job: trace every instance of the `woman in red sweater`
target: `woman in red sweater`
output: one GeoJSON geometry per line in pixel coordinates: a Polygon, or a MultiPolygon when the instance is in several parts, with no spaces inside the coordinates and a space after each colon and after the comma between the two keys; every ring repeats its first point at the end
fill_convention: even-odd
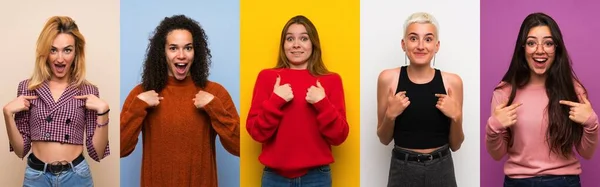
{"type": "Polygon", "coordinates": [[[341,79],[339,75],[327,70],[322,60],[320,42],[316,28],[309,19],[301,15],[294,17],[288,21],[282,30],[278,62],[275,68],[262,70],[258,75],[254,89],[252,102],[247,121],[247,129],[251,137],[263,145],[259,161],[266,166],[263,172],[262,181],[262,186],[287,186],[296,185],[331,186],[331,176],[329,164],[335,162],[331,150],[331,145],[339,145],[344,142],[348,135],[349,129],[346,118],[344,93],[341,79]]]}

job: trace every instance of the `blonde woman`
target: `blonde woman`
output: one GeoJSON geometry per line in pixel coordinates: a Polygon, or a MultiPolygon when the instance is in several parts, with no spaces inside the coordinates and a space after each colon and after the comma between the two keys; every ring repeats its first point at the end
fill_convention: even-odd
{"type": "Polygon", "coordinates": [[[409,61],[409,65],[382,71],[378,79],[378,119],[377,134],[382,144],[387,145],[393,140],[395,145],[393,149],[388,182],[388,186],[422,186],[453,187],[457,186],[455,178],[454,168],[451,151],[458,151],[465,137],[462,128],[462,121],[463,87],[461,78],[455,74],[432,68],[432,60],[440,48],[438,23],[434,17],[427,13],[413,13],[406,21],[404,25],[405,32],[401,44],[404,51],[409,61]]]}
{"type": "Polygon", "coordinates": [[[84,143],[90,157],[97,162],[110,154],[108,143],[108,117],[109,107],[107,103],[99,98],[98,88],[85,80],[85,40],[72,18],[55,16],[49,19],[40,34],[37,42],[36,61],[33,76],[19,83],[17,97],[3,108],[4,117],[10,143],[10,148],[19,158],[23,158],[31,151],[27,159],[27,164],[23,186],[94,186],[88,165],[83,156],[84,143]]]}

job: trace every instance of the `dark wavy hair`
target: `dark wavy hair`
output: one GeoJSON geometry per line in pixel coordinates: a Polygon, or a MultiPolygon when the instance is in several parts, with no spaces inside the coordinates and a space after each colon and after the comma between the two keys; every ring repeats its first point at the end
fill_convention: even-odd
{"type": "Polygon", "coordinates": [[[204,31],[201,27],[198,22],[183,15],[175,15],[171,17],[165,17],[156,28],[153,33],[153,35],[149,40],[150,42],[147,47],[142,76],[142,85],[145,91],[154,90],[159,93],[166,85],[168,77],[168,65],[166,59],[166,55],[165,51],[167,36],[171,31],[181,29],[189,31],[192,35],[193,40],[194,58],[189,71],[192,79],[197,86],[204,88],[208,80],[209,72],[209,67],[211,63],[211,55],[210,50],[208,47],[208,39],[204,31]]]}
{"type": "MultiPolygon", "coordinates": [[[[545,26],[549,27],[556,49],[554,61],[546,72],[545,89],[549,100],[546,109],[549,124],[546,134],[546,140],[552,152],[562,156],[566,158],[572,154],[573,146],[579,146],[583,135],[583,127],[577,124],[568,118],[571,107],[559,104],[559,100],[579,101],[575,88],[575,84],[579,84],[585,90],[572,69],[572,63],[565,47],[562,34],[556,22],[549,16],[543,13],[534,13],[527,16],[521,25],[510,66],[508,70],[501,80],[511,86],[511,91],[507,105],[511,105],[514,100],[517,90],[524,87],[529,82],[532,70],[528,66],[524,49],[528,34],[531,28],[539,26],[545,26]]],[[[513,142],[512,133],[509,128],[510,139],[509,146],[512,146],[513,142]]],[[[502,86],[495,88],[499,90],[502,86]]]]}

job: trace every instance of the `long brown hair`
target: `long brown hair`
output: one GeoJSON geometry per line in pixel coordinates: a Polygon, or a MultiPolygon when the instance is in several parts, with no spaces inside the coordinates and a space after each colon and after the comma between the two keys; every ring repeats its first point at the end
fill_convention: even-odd
{"type": "Polygon", "coordinates": [[[310,20],[304,16],[299,15],[292,18],[287,22],[282,30],[281,35],[279,51],[279,55],[277,64],[275,68],[290,68],[290,63],[285,54],[284,45],[287,31],[292,24],[300,24],[304,26],[307,31],[307,33],[312,44],[312,53],[307,62],[307,68],[312,75],[324,75],[330,73],[324,64],[322,59],[322,55],[319,37],[318,33],[316,28],[310,20]]]}
{"type": "MultiPolygon", "coordinates": [[[[573,71],[571,66],[571,62],[564,43],[562,35],[557,23],[548,15],[541,13],[534,13],[527,16],[521,25],[511,62],[508,70],[502,79],[502,81],[507,83],[511,87],[511,91],[507,105],[511,105],[516,95],[517,89],[522,88],[529,83],[531,70],[527,64],[524,47],[526,42],[528,33],[531,28],[539,26],[546,26],[550,29],[556,49],[556,58],[547,71],[547,77],[545,81],[545,88],[548,99],[548,104],[546,108],[548,120],[548,128],[546,134],[546,140],[551,151],[552,152],[567,158],[572,154],[573,146],[579,146],[583,133],[583,127],[568,118],[570,109],[569,106],[559,104],[559,100],[579,101],[575,88],[575,84],[581,85],[585,92],[585,89],[573,71]]],[[[508,146],[512,146],[513,142],[512,132],[509,127],[510,141],[508,146]]],[[[495,89],[503,88],[502,84],[495,89]]]]}

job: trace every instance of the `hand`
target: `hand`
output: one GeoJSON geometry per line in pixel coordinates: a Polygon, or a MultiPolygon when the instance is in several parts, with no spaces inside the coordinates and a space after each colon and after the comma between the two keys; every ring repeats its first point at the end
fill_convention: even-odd
{"type": "Polygon", "coordinates": [[[150,106],[148,107],[154,107],[156,106],[161,102],[159,101],[164,99],[163,97],[159,97],[158,93],[157,93],[153,90],[149,90],[138,95],[138,96],[136,97],[145,102],[150,106]]]}
{"type": "Polygon", "coordinates": [[[454,120],[458,119],[461,115],[461,110],[459,105],[455,99],[453,97],[452,92],[450,88],[448,88],[448,92],[446,96],[446,94],[435,94],[435,96],[439,98],[438,99],[436,106],[442,113],[451,119],[454,120]]]}
{"type": "Polygon", "coordinates": [[[39,97],[37,96],[29,96],[21,95],[9,103],[4,107],[4,111],[7,112],[12,115],[13,114],[17,113],[17,112],[29,110],[30,106],[30,102],[29,100],[37,99],[39,97]]]}
{"type": "Polygon", "coordinates": [[[214,95],[211,94],[207,92],[201,90],[196,94],[194,99],[193,99],[195,107],[197,108],[201,108],[208,104],[210,102],[214,99],[214,95]]]}
{"type": "Polygon", "coordinates": [[[325,93],[324,89],[318,80],[317,79],[316,85],[318,86],[312,86],[309,88],[307,90],[306,98],[305,98],[308,103],[312,104],[316,103],[320,101],[325,97],[325,93]]]}
{"type": "Polygon", "coordinates": [[[505,102],[495,107],[492,117],[493,116],[495,118],[501,123],[503,127],[507,128],[517,123],[517,117],[516,110],[517,108],[523,104],[521,103],[514,103],[509,106],[505,106],[508,104],[505,102]]]}
{"type": "Polygon", "coordinates": [[[582,103],[579,103],[570,101],[560,100],[559,103],[565,105],[570,106],[569,119],[579,124],[583,124],[592,114],[593,110],[589,101],[586,97],[579,96],[579,98],[582,103]]]}
{"type": "Polygon", "coordinates": [[[293,99],[294,96],[293,95],[292,89],[290,85],[291,84],[288,84],[280,85],[280,80],[281,80],[280,76],[278,76],[275,83],[273,92],[278,96],[285,100],[287,102],[288,102],[293,99]]]}
{"type": "Polygon", "coordinates": [[[89,95],[75,96],[73,97],[76,99],[81,99],[85,101],[85,105],[86,109],[95,111],[98,113],[102,113],[106,112],[109,108],[107,103],[99,98],[92,94],[87,94],[89,95]]]}
{"type": "Polygon", "coordinates": [[[410,105],[410,101],[408,97],[406,97],[406,91],[402,91],[395,94],[393,89],[390,89],[388,96],[388,104],[386,112],[386,116],[393,119],[402,114],[405,109],[410,105]]]}

